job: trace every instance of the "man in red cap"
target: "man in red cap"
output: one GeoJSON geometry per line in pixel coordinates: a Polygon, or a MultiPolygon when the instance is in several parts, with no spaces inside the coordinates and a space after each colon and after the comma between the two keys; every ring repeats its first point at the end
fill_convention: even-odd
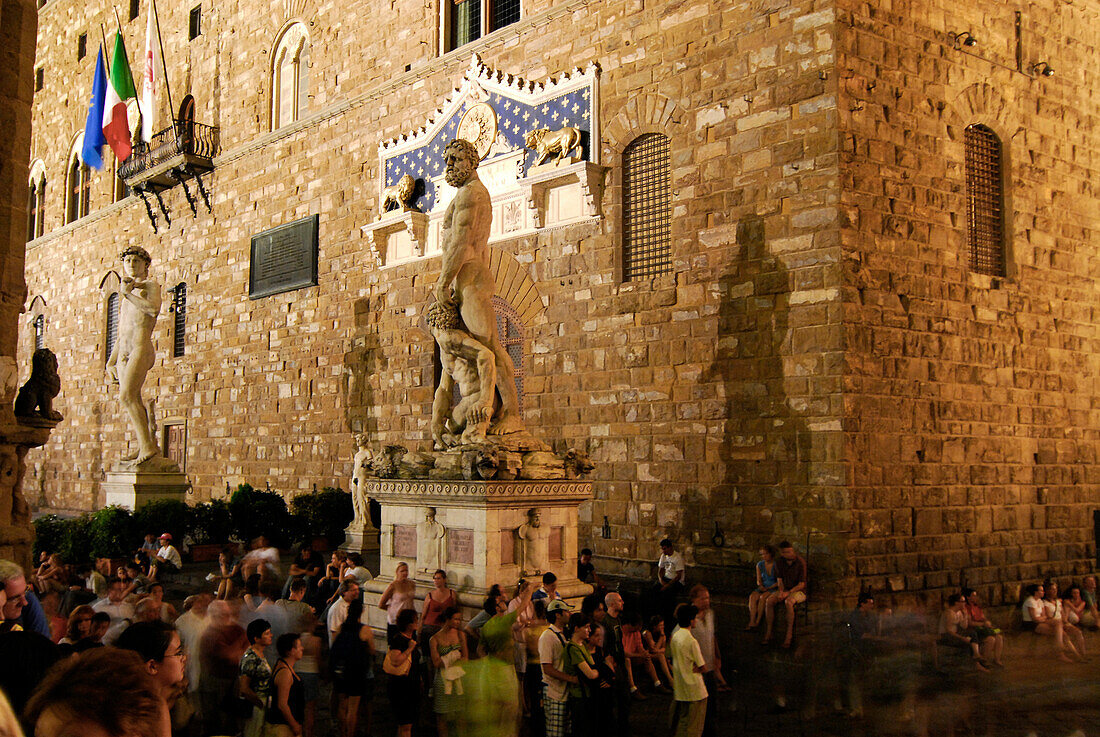
{"type": "Polygon", "coordinates": [[[165,532],[159,538],[159,547],[156,553],[156,556],[151,565],[155,568],[157,573],[163,572],[172,573],[179,571],[182,566],[182,560],[179,552],[172,544],[172,534],[165,532]]]}

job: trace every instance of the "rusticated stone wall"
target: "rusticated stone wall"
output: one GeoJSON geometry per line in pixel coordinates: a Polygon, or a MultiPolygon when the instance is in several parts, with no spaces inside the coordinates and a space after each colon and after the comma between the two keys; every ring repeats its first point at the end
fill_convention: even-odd
{"type": "Polygon", "coordinates": [[[845,266],[844,420],[854,523],[850,568],[861,584],[882,590],[943,589],[969,583],[995,603],[1014,601],[1020,583],[1047,575],[1081,576],[1096,560],[1091,518],[1098,505],[1100,417],[1097,247],[1100,243],[1100,208],[1096,195],[1100,106],[1090,91],[1097,87],[1100,37],[1095,3],[928,2],[889,4],[841,2],[840,66],[841,228],[845,266]],[[1005,151],[1008,267],[1005,279],[978,275],[968,270],[963,130],[977,122],[996,132],[1005,151]],[[977,45],[955,44],[949,33],[973,31],[977,45]],[[1056,72],[1049,78],[1028,71],[1045,60],[1056,72]]]}

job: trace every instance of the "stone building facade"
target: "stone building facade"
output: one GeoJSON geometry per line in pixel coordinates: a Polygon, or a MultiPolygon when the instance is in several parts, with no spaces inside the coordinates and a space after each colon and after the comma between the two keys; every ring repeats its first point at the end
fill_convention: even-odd
{"type": "MultiPolygon", "coordinates": [[[[849,596],[862,587],[901,592],[977,583],[999,601],[1012,583],[1048,571],[1080,573],[1092,566],[1092,511],[1100,482],[1096,445],[1097,298],[1089,246],[1097,244],[1096,155],[1097,7],[1089,2],[858,3],[841,0],[755,0],[751,2],[532,0],[483,36],[457,27],[452,3],[362,2],[359,9],[309,0],[161,3],[159,10],[174,109],[191,95],[197,122],[217,126],[220,146],[193,214],[180,186],[162,193],[172,219],[154,232],[143,200],[120,192],[108,169],[87,179],[88,214],[65,223],[82,181],[65,183],[84,116],[100,25],[114,26],[108,3],[49,0],[39,10],[37,65],[43,84],[34,101],[31,240],[27,248],[28,313],[23,318],[22,350],[34,345],[35,318],[62,365],[64,422],[47,447],[30,455],[32,500],[52,509],[79,510],[101,505],[103,472],[126,448],[126,425],[104,379],[108,305],[121,248],[136,242],[154,254],[152,272],[166,287],[186,284],[183,356],[172,357],[175,315],[163,313],[157,331],[158,360],[146,384],[162,423],[173,427],[196,500],[219,496],[242,480],[295,494],[348,483],[354,430],[391,444],[427,445],[434,372],[431,339],[419,325],[440,267],[438,256],[378,257],[371,224],[379,218],[387,148],[438,119],[472,68],[542,86],[599,68],[587,159],[607,169],[594,191],[598,213],[495,238],[502,264],[538,296],[513,307],[527,424],[556,448],[583,447],[596,463],[594,500],[582,507],[580,535],[610,569],[646,576],[660,536],[675,538],[699,579],[738,590],[761,543],[787,538],[807,549],[812,569],[849,596]],[[667,270],[634,280],[624,254],[624,172],[631,144],[650,133],[667,137],[671,211],[667,270]],[[970,269],[965,130],[985,125],[1002,143],[1004,275],[970,269]],[[317,285],[250,301],[250,238],[272,227],[318,215],[317,285]],[[78,60],[81,33],[91,52],[78,60]]],[[[143,51],[146,0],[121,25],[132,57],[143,51]]],[[[171,113],[162,93],[159,120],[171,113]]]]}

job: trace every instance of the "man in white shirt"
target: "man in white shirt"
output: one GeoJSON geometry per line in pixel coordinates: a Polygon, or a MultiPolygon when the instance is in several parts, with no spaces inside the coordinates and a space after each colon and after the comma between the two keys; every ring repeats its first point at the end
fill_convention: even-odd
{"type": "Polygon", "coordinates": [[[197,691],[200,672],[199,643],[203,633],[208,625],[206,614],[209,605],[212,600],[212,595],[205,592],[187,597],[183,604],[184,613],[179,616],[174,623],[185,649],[189,656],[186,663],[185,670],[187,674],[189,692],[197,691]]]}
{"type": "Polygon", "coordinates": [[[153,563],[159,572],[165,572],[172,573],[178,571],[182,566],[182,560],[179,552],[172,544],[172,537],[170,533],[165,532],[160,536],[159,541],[160,546],[156,553],[156,558],[153,563]]]}
{"type": "Polygon", "coordinates": [[[103,638],[103,643],[108,645],[112,644],[126,627],[134,620],[135,614],[134,606],[123,599],[125,589],[125,585],[119,578],[113,577],[108,580],[107,598],[98,600],[91,605],[94,611],[107,613],[111,618],[111,624],[106,634],[103,638]]]}
{"type": "Polygon", "coordinates": [[[659,542],[661,553],[657,565],[657,580],[652,590],[652,595],[656,601],[656,608],[665,620],[666,632],[670,632],[675,623],[671,616],[673,610],[684,589],[685,579],[685,565],[681,554],[675,551],[671,539],[665,538],[659,542]]]}
{"type": "MultiPolygon", "coordinates": [[[[346,619],[349,604],[360,596],[359,585],[352,580],[345,580],[340,586],[337,593],[339,597],[331,606],[328,611],[326,625],[328,631],[330,647],[335,640],[341,627],[346,619]]],[[[364,625],[369,624],[367,620],[367,612],[365,608],[360,620],[364,625]]]]}
{"type": "Polygon", "coordinates": [[[703,674],[706,664],[698,642],[691,632],[699,610],[694,605],[682,604],[676,609],[676,620],[678,625],[669,641],[668,650],[672,661],[674,708],[673,722],[675,726],[674,737],[701,737],[705,723],[707,700],[707,692],[703,674]]]}
{"type": "Polygon", "coordinates": [[[543,691],[543,704],[546,720],[546,737],[565,737],[569,732],[569,721],[567,707],[567,686],[569,682],[577,682],[576,678],[561,672],[563,652],[567,641],[561,629],[569,615],[570,606],[562,600],[553,600],[547,605],[546,616],[549,626],[540,636],[538,643],[539,659],[542,667],[543,691]]]}

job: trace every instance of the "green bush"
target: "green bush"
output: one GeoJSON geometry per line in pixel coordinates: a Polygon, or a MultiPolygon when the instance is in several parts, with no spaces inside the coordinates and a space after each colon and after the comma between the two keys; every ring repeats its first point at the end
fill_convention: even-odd
{"type": "Polygon", "coordinates": [[[134,516],[127,508],[111,505],[91,513],[89,526],[91,549],[92,555],[97,558],[118,558],[129,557],[129,553],[140,546],[140,536],[137,532],[134,516]]]}
{"type": "Polygon", "coordinates": [[[222,543],[228,542],[233,532],[233,521],[230,511],[229,502],[222,500],[215,500],[198,504],[191,508],[191,514],[189,532],[193,540],[199,544],[222,543]]]}
{"type": "Polygon", "coordinates": [[[190,527],[192,519],[192,512],[190,507],[183,501],[171,499],[157,499],[149,502],[140,507],[134,514],[134,518],[137,540],[133,546],[135,549],[140,546],[142,536],[150,533],[157,537],[166,531],[173,536],[173,545],[178,547],[190,527]]]}
{"type": "Polygon", "coordinates": [[[343,539],[344,531],[354,516],[351,494],[336,488],[327,487],[316,493],[300,494],[291,500],[291,509],[295,517],[300,518],[303,528],[303,543],[320,536],[327,538],[331,544],[337,544],[343,539]]]}
{"type": "Polygon", "coordinates": [[[53,513],[34,519],[33,524],[36,533],[33,551],[33,558],[36,564],[42,552],[55,553],[59,550],[68,534],[67,529],[69,520],[63,519],[53,513]]]}
{"type": "Polygon", "coordinates": [[[91,517],[88,513],[80,516],[66,520],[66,534],[57,551],[65,562],[76,565],[85,562],[93,561],[91,530],[91,517]]]}
{"type": "Polygon", "coordinates": [[[290,542],[290,534],[292,524],[285,500],[278,492],[258,490],[246,483],[240,485],[230,498],[229,505],[234,533],[242,540],[247,542],[263,534],[276,546],[284,546],[290,542]]]}

